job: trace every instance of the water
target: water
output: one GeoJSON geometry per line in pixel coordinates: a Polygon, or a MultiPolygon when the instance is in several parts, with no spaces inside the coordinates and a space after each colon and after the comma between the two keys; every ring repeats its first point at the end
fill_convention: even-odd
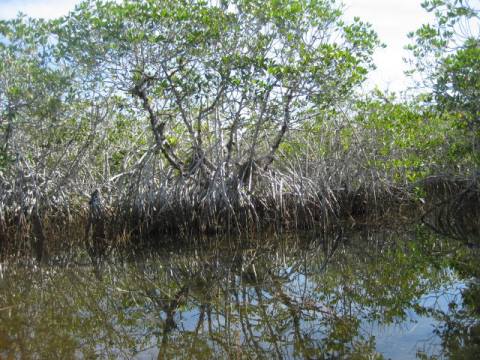
{"type": "Polygon", "coordinates": [[[217,240],[188,246],[184,245],[148,251],[141,254],[116,254],[96,266],[82,252],[57,257],[48,265],[39,267],[25,262],[5,262],[0,269],[0,358],[29,358],[50,359],[91,358],[152,359],[188,358],[208,359],[217,358],[355,359],[476,358],[480,341],[480,296],[478,250],[428,232],[424,227],[394,231],[345,230],[335,235],[300,234],[240,241],[217,240]]]}

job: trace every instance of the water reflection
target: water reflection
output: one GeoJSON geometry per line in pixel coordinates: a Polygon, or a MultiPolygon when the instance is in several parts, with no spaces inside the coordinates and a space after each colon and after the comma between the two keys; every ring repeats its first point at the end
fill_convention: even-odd
{"type": "Polygon", "coordinates": [[[168,249],[131,258],[120,256],[94,268],[82,257],[64,266],[45,266],[41,268],[16,264],[4,264],[0,274],[0,358],[159,358],[291,358],[314,359],[349,358],[367,359],[387,357],[397,358],[442,356],[463,358],[478,353],[480,327],[479,316],[480,297],[478,253],[458,242],[440,238],[420,228],[410,231],[372,233],[364,231],[333,236],[285,236],[279,239],[260,239],[235,243],[218,241],[190,248],[168,249]]]}

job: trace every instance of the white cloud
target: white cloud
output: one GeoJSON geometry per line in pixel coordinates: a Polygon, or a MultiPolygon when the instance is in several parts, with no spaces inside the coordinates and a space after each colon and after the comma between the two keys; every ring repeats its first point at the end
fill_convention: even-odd
{"type": "Polygon", "coordinates": [[[404,73],[408,68],[402,59],[408,56],[408,52],[404,48],[409,42],[407,33],[415,30],[431,19],[430,15],[421,8],[419,0],[344,0],[346,7],[346,17],[351,18],[358,16],[364,21],[371,23],[374,29],[378,34],[382,42],[386,44],[387,48],[377,50],[374,55],[374,59],[377,69],[369,75],[368,88],[377,85],[381,88],[397,91],[403,90],[408,85],[408,81],[404,73]]]}
{"type": "Polygon", "coordinates": [[[74,8],[75,4],[79,3],[79,0],[0,0],[0,19],[8,19],[16,17],[19,12],[21,12],[31,17],[44,18],[50,19],[64,15],[74,8]]]}

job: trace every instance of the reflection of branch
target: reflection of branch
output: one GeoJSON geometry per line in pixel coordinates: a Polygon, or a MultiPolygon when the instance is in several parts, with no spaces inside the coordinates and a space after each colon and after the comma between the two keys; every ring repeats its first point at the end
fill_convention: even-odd
{"type": "Polygon", "coordinates": [[[174,318],[176,311],[180,306],[185,301],[189,291],[189,287],[185,284],[177,293],[171,301],[166,302],[161,299],[156,298],[156,304],[163,304],[162,307],[166,314],[166,318],[162,336],[161,347],[160,347],[157,359],[163,359],[164,357],[161,350],[166,349],[168,341],[168,336],[170,333],[176,326],[174,318]]]}
{"type": "MultiPolygon", "coordinates": [[[[245,320],[241,307],[238,291],[234,288],[233,290],[237,307],[237,310],[239,315],[239,319],[242,329],[246,343],[252,343],[258,355],[263,352],[259,345],[255,339],[252,331],[251,326],[248,320],[248,312],[245,320]]],[[[242,297],[245,302],[245,291],[242,297]]]]}
{"type": "Polygon", "coordinates": [[[266,312],[262,294],[260,289],[258,285],[254,287],[256,292],[260,310],[261,310],[262,318],[263,321],[266,325],[273,343],[276,353],[278,359],[282,358],[280,350],[278,348],[276,336],[271,326],[269,317],[268,316],[266,312]]]}
{"type": "Polygon", "coordinates": [[[277,282],[273,282],[275,290],[276,290],[276,294],[282,302],[284,304],[285,304],[292,318],[293,322],[295,337],[301,349],[303,354],[305,355],[305,350],[303,338],[300,327],[300,317],[301,311],[300,307],[291,300],[283,291],[280,286],[277,282]]]}
{"type": "Polygon", "coordinates": [[[333,243],[333,247],[329,253],[327,248],[327,255],[325,261],[319,271],[319,273],[322,273],[326,268],[328,264],[338,248],[338,247],[340,243],[340,239],[342,238],[342,234],[338,234],[335,239],[333,243]]]}

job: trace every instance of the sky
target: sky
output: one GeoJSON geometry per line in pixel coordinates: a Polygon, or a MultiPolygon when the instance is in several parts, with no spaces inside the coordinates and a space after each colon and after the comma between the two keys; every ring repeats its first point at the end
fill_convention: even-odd
{"type": "MultiPolygon", "coordinates": [[[[383,90],[398,91],[404,90],[408,85],[408,80],[403,73],[407,68],[402,59],[409,54],[403,49],[408,42],[407,33],[416,29],[422,24],[429,21],[429,16],[420,6],[421,0],[343,0],[345,7],[345,15],[347,19],[357,16],[363,20],[372,24],[374,29],[378,34],[382,42],[388,46],[384,49],[378,49],[373,57],[378,69],[371,73],[366,84],[366,88],[377,86],[383,90]]],[[[19,11],[33,17],[54,18],[68,13],[79,0],[0,0],[0,19],[14,18],[19,11]]]]}
{"type": "Polygon", "coordinates": [[[417,29],[423,24],[433,21],[432,16],[423,9],[420,4],[422,0],[343,0],[346,6],[345,15],[349,18],[356,16],[360,17],[363,21],[369,22],[377,33],[381,41],[386,44],[386,48],[377,50],[374,55],[374,61],[377,67],[375,71],[371,73],[367,82],[367,87],[372,87],[377,86],[384,90],[397,91],[405,90],[409,83],[408,78],[404,75],[404,71],[408,70],[408,66],[404,63],[403,58],[408,57],[408,52],[403,48],[410,42],[407,36],[408,33],[417,29]]]}

